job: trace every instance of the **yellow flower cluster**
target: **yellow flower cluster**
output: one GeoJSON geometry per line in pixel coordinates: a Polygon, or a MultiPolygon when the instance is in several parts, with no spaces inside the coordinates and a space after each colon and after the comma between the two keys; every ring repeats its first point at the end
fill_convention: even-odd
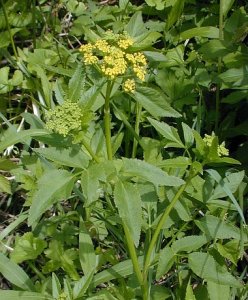
{"type": "MultiPolygon", "coordinates": [[[[124,75],[137,77],[139,80],[144,81],[146,73],[147,63],[146,59],[143,53],[139,52],[131,53],[129,47],[133,45],[133,41],[126,33],[120,34],[116,34],[111,31],[106,31],[105,38],[97,40],[94,44],[90,43],[81,46],[79,50],[83,55],[84,60],[85,64],[90,65],[96,64],[105,76],[112,80],[114,80],[116,77],[124,75]]],[[[135,84],[134,79],[125,81],[123,85],[124,90],[129,92],[133,92],[135,88],[135,84]]]]}
{"type": "Polygon", "coordinates": [[[78,105],[78,104],[70,101],[66,101],[61,105],[57,106],[52,110],[48,111],[46,116],[47,118],[46,128],[51,131],[53,131],[60,134],[64,136],[67,136],[71,131],[78,130],[81,128],[82,124],[83,113],[81,109],[78,105]]]}
{"type": "MultiPolygon", "coordinates": [[[[218,156],[227,156],[229,155],[229,151],[225,146],[225,142],[223,142],[219,145],[218,146],[217,150],[218,156]]],[[[215,136],[213,132],[212,135],[207,135],[206,133],[203,139],[203,140],[208,147],[211,147],[213,140],[215,136]]]]}
{"type": "Polygon", "coordinates": [[[133,93],[135,90],[135,81],[132,79],[128,79],[124,82],[123,87],[123,88],[125,92],[129,92],[133,93]]]}

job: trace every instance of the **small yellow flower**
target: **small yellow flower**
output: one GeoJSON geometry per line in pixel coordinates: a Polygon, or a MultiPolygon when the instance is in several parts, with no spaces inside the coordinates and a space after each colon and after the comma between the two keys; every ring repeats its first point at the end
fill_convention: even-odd
{"type": "Polygon", "coordinates": [[[105,54],[109,53],[111,48],[111,47],[106,40],[100,39],[96,41],[95,46],[96,49],[104,53],[105,54]]]}
{"type": "MultiPolygon", "coordinates": [[[[218,144],[217,152],[219,157],[222,156],[229,156],[229,151],[225,146],[225,142],[222,142],[219,146],[218,144]]],[[[203,140],[208,147],[211,147],[212,145],[213,140],[215,136],[215,135],[213,132],[212,135],[209,135],[205,134],[203,140]]]]}
{"type": "Polygon", "coordinates": [[[124,82],[123,87],[124,91],[127,92],[134,93],[135,89],[135,81],[132,79],[128,79],[124,82]]]}
{"type": "Polygon", "coordinates": [[[117,43],[120,48],[126,50],[128,47],[133,45],[133,41],[132,39],[127,37],[128,38],[119,39],[117,43]]]}
{"type": "Polygon", "coordinates": [[[90,65],[95,64],[98,62],[98,57],[94,55],[91,53],[85,53],[84,56],[84,61],[86,65],[90,65]]]}

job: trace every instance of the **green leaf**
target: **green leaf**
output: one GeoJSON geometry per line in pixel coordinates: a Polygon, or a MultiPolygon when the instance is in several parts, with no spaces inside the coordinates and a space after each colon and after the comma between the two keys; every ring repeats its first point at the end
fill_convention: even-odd
{"type": "Polygon", "coordinates": [[[34,195],[32,204],[29,211],[29,215],[28,222],[29,226],[33,225],[39,219],[43,213],[51,207],[51,205],[58,201],[58,200],[65,199],[70,195],[74,182],[74,178],[71,173],[65,170],[58,170],[47,170],[43,175],[38,181],[37,190],[34,195]]]}
{"type": "Polygon", "coordinates": [[[156,274],[156,278],[157,280],[159,279],[170,270],[175,261],[176,256],[172,249],[169,247],[164,247],[160,252],[159,256],[159,260],[156,274]]]}
{"type": "Polygon", "coordinates": [[[211,176],[221,187],[225,192],[226,194],[231,200],[235,206],[241,218],[244,223],[245,225],[246,223],[246,222],[242,211],[237,201],[233,195],[233,194],[228,184],[222,180],[221,176],[219,174],[216,170],[212,170],[210,169],[211,170],[206,170],[211,176]]]}
{"type": "Polygon", "coordinates": [[[226,267],[221,265],[217,262],[215,260],[210,254],[206,253],[198,252],[193,252],[195,253],[190,253],[188,257],[189,266],[196,275],[205,280],[213,282],[217,284],[240,288],[242,287],[242,284],[233,276],[228,272],[226,267]]]}
{"type": "Polygon", "coordinates": [[[137,177],[150,182],[154,184],[155,187],[162,186],[179,186],[185,183],[183,180],[177,177],[168,175],[167,173],[156,167],[141,160],[135,159],[131,159],[123,158],[123,170],[122,168],[123,175],[133,177],[137,177]]]}
{"type": "Polygon", "coordinates": [[[237,266],[238,258],[239,260],[240,241],[236,240],[232,240],[224,244],[218,243],[216,243],[218,252],[224,257],[229,260],[235,265],[237,266]]]}
{"type": "Polygon", "coordinates": [[[92,276],[93,275],[96,268],[97,260],[94,249],[93,243],[88,231],[82,219],[80,219],[80,225],[79,230],[80,228],[79,239],[79,258],[82,269],[84,273],[85,274],[89,274],[93,272],[92,276]]]}
{"type": "Polygon", "coordinates": [[[0,232],[0,241],[1,241],[7,236],[14,230],[16,229],[18,225],[19,225],[26,220],[28,216],[26,215],[28,214],[20,214],[17,218],[6,227],[0,232]]]}
{"type": "Polygon", "coordinates": [[[55,273],[52,273],[52,294],[55,299],[57,299],[61,293],[61,285],[59,280],[55,273]]]}
{"type": "Polygon", "coordinates": [[[222,41],[217,39],[215,40],[211,40],[204,44],[199,50],[199,52],[203,54],[206,58],[211,59],[216,59],[220,56],[222,56],[226,55],[234,50],[230,44],[225,41],[222,41]]]}
{"type": "Polygon", "coordinates": [[[171,248],[175,253],[183,251],[187,252],[191,252],[196,250],[198,249],[208,242],[209,240],[206,236],[200,235],[202,236],[191,235],[193,236],[187,236],[175,241],[171,246],[171,248]]]}
{"type": "Polygon", "coordinates": [[[81,147],[73,146],[74,147],[66,148],[51,147],[47,148],[35,148],[35,152],[39,153],[40,154],[46,158],[52,161],[61,165],[63,165],[71,167],[83,169],[87,167],[89,162],[90,158],[82,149],[81,151],[81,147]]]}
{"type": "MultiPolygon", "coordinates": [[[[96,287],[103,283],[108,282],[111,280],[119,278],[124,278],[132,274],[133,274],[134,270],[133,269],[133,265],[131,259],[128,259],[117,264],[110,268],[99,273],[94,276],[92,284],[93,287],[96,287]]],[[[143,257],[139,257],[138,260],[140,268],[142,269],[143,265],[143,257]]]]}
{"type": "Polygon", "coordinates": [[[83,276],[80,280],[76,282],[73,288],[73,299],[77,299],[83,297],[91,283],[94,273],[94,268],[91,272],[85,273],[88,275],[83,276]]]}
{"type": "Polygon", "coordinates": [[[226,1],[222,1],[219,3],[223,6],[221,8],[224,16],[226,17],[233,4],[235,0],[224,0],[226,1]]]}
{"type": "Polygon", "coordinates": [[[184,168],[192,164],[191,160],[187,157],[179,156],[174,158],[168,159],[166,159],[158,163],[157,165],[162,168],[164,167],[173,168],[184,168]]]}
{"type": "Polygon", "coordinates": [[[169,30],[172,26],[173,25],[179,20],[183,10],[184,6],[184,4],[185,0],[175,0],[168,16],[168,18],[166,24],[166,29],[169,30]]]}
{"type": "MultiPolygon", "coordinates": [[[[8,30],[6,31],[1,31],[0,38],[0,49],[3,48],[4,48],[8,47],[11,42],[9,31],[8,30]]],[[[10,30],[12,37],[18,32],[22,30],[22,28],[14,28],[10,29],[10,30]]]]}
{"type": "Polygon", "coordinates": [[[187,124],[183,123],[182,124],[182,125],[184,137],[185,144],[186,148],[190,148],[193,144],[194,142],[194,138],[193,131],[187,124]]]}
{"type": "Polygon", "coordinates": [[[185,147],[180,138],[177,131],[174,127],[170,126],[167,124],[163,122],[160,122],[156,120],[152,119],[148,117],[147,119],[151,124],[166,140],[166,148],[168,147],[185,148],[185,147]]]}
{"type": "Polygon", "coordinates": [[[2,175],[0,173],[0,192],[2,192],[6,193],[11,194],[11,188],[10,181],[2,175]]]}
{"type": "Polygon", "coordinates": [[[136,12],[131,18],[128,23],[125,27],[125,31],[127,32],[130,37],[136,37],[146,32],[146,29],[142,19],[142,13],[140,12],[136,12]]]}
{"type": "Polygon", "coordinates": [[[238,86],[247,85],[248,83],[248,65],[244,65],[243,67],[238,69],[234,68],[228,70],[220,74],[219,77],[224,83],[234,83],[234,86],[238,86]]]}
{"type": "Polygon", "coordinates": [[[128,182],[124,182],[118,181],[115,186],[114,193],[114,200],[116,205],[118,209],[119,215],[124,223],[126,224],[133,239],[135,246],[138,247],[140,237],[142,221],[142,209],[141,198],[137,188],[134,184],[128,182]]]}
{"type": "Polygon", "coordinates": [[[84,85],[84,76],[83,74],[81,65],[78,65],[78,66],[75,71],[75,72],[69,82],[68,100],[73,101],[71,102],[76,102],[80,99],[84,85]]]}
{"type": "Polygon", "coordinates": [[[31,129],[18,132],[12,130],[12,129],[7,131],[6,131],[2,138],[0,142],[0,152],[2,152],[8,147],[20,142],[25,144],[26,143],[25,140],[27,138],[33,137],[44,136],[49,135],[49,132],[47,130],[41,129],[31,129]]]}
{"type": "Polygon", "coordinates": [[[219,218],[211,215],[207,215],[199,220],[196,220],[195,223],[206,236],[207,238],[216,239],[228,239],[233,238],[239,240],[240,240],[240,230],[235,226],[231,224],[227,223],[219,218]]]}
{"type": "Polygon", "coordinates": [[[185,40],[190,39],[194,37],[203,37],[217,39],[219,38],[219,29],[215,27],[211,26],[207,26],[205,27],[198,27],[186,30],[181,33],[180,34],[180,39],[185,40]]]}
{"type": "Polygon", "coordinates": [[[159,117],[173,117],[177,118],[181,116],[178,112],[173,109],[168,103],[165,97],[163,94],[154,89],[147,87],[137,87],[137,88],[133,95],[133,98],[145,108],[152,116],[156,118],[159,117]]]}
{"type": "Polygon", "coordinates": [[[210,281],[208,281],[207,284],[207,288],[210,299],[211,300],[218,300],[229,299],[230,297],[230,287],[227,285],[221,285],[221,284],[210,281]]]}
{"type": "Polygon", "coordinates": [[[56,300],[56,299],[50,296],[46,296],[40,293],[29,292],[15,291],[10,291],[0,290],[0,298],[4,300],[56,300]]]}
{"type": "Polygon", "coordinates": [[[43,240],[39,238],[34,237],[32,232],[28,232],[23,235],[24,236],[18,237],[16,238],[14,250],[12,251],[10,256],[12,260],[16,263],[20,263],[26,260],[33,260],[37,258],[43,251],[46,247],[47,245],[46,241],[43,240]]]}
{"type": "Polygon", "coordinates": [[[35,289],[32,282],[28,276],[23,269],[18,266],[18,265],[7,258],[4,254],[0,253],[0,273],[10,282],[21,289],[28,291],[34,291],[35,289]]]}
{"type": "Polygon", "coordinates": [[[192,287],[190,283],[190,282],[189,280],[186,290],[185,300],[196,300],[192,287]]]}

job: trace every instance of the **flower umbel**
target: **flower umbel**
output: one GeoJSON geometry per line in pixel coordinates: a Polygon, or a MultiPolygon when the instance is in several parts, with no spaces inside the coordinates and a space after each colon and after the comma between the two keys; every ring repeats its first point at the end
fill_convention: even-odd
{"type": "Polygon", "coordinates": [[[70,101],[65,101],[62,105],[58,106],[57,105],[54,109],[47,112],[47,119],[46,128],[51,131],[53,131],[60,134],[64,136],[66,136],[73,131],[78,130],[81,128],[82,124],[83,113],[81,109],[78,104],[70,101]]]}
{"type": "MultiPolygon", "coordinates": [[[[225,146],[225,142],[223,142],[219,145],[218,146],[217,150],[218,156],[227,156],[229,155],[229,151],[225,146]]],[[[212,145],[213,140],[215,136],[215,135],[213,132],[212,135],[209,135],[205,134],[203,140],[208,147],[211,147],[212,145]]]]}
{"type": "MultiPolygon", "coordinates": [[[[128,53],[130,52],[130,48],[134,43],[131,37],[129,37],[126,33],[120,34],[116,34],[111,31],[107,31],[105,34],[105,38],[99,39],[94,43],[88,43],[80,47],[79,51],[82,53],[84,61],[86,65],[97,65],[100,70],[101,70],[102,74],[111,80],[115,80],[118,76],[122,76],[124,75],[128,77],[130,76],[135,77],[141,81],[144,81],[145,79],[147,64],[146,58],[142,52],[128,53]]],[[[135,84],[134,79],[130,79],[125,81],[123,85],[124,91],[129,92],[134,92],[135,88],[135,84]]]]}

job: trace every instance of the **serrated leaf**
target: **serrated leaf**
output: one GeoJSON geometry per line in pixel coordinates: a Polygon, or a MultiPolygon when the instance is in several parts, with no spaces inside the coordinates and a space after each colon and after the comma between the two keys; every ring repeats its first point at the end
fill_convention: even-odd
{"type": "Polygon", "coordinates": [[[114,193],[114,200],[116,205],[118,209],[119,215],[128,228],[131,235],[133,239],[135,246],[138,247],[140,237],[142,221],[142,207],[141,198],[137,188],[134,184],[128,182],[124,182],[118,181],[115,186],[114,193]]]}
{"type": "Polygon", "coordinates": [[[43,251],[46,247],[47,245],[46,241],[43,240],[37,237],[34,237],[32,232],[26,232],[23,236],[19,237],[16,238],[14,250],[12,251],[10,256],[12,260],[16,263],[20,263],[26,260],[33,260],[37,258],[43,251]]]}
{"type": "Polygon", "coordinates": [[[181,251],[190,252],[194,251],[198,249],[208,242],[210,240],[205,236],[199,236],[194,235],[190,236],[187,236],[175,241],[171,246],[171,249],[176,253],[181,251]]]}
{"type": "Polygon", "coordinates": [[[137,88],[133,95],[133,98],[145,108],[152,116],[156,118],[159,117],[173,117],[177,118],[181,116],[179,113],[170,106],[165,97],[163,97],[161,93],[154,89],[147,87],[137,87],[137,88]]]}
{"type": "Polygon", "coordinates": [[[207,215],[199,220],[196,220],[195,223],[206,236],[207,238],[216,239],[228,239],[233,238],[239,240],[240,240],[240,232],[239,228],[231,224],[229,224],[217,217],[211,215],[207,215]]]}
{"type": "Polygon", "coordinates": [[[170,126],[167,124],[163,122],[160,122],[151,118],[148,117],[147,119],[156,130],[169,142],[167,143],[166,141],[166,146],[164,147],[172,147],[181,148],[185,148],[185,147],[180,138],[177,131],[174,127],[170,126]]]}
{"type": "Polygon", "coordinates": [[[123,167],[122,171],[125,176],[136,177],[146,180],[154,184],[155,187],[162,186],[179,186],[183,184],[184,182],[183,180],[177,177],[168,175],[165,171],[163,171],[159,168],[147,163],[144,161],[136,159],[131,159],[123,158],[123,167]]]}
{"type": "Polygon", "coordinates": [[[169,247],[164,247],[160,252],[159,256],[159,260],[157,269],[156,278],[158,280],[160,278],[170,270],[175,261],[175,254],[171,248],[169,247]]]}
{"type": "Polygon", "coordinates": [[[74,178],[72,174],[65,170],[58,170],[46,170],[42,177],[38,180],[37,189],[33,197],[33,201],[29,211],[29,215],[28,222],[29,226],[33,225],[50,206],[59,200],[66,199],[70,195],[74,182],[74,178]]]}
{"type": "Polygon", "coordinates": [[[28,291],[34,291],[35,289],[32,282],[24,270],[15,263],[8,259],[4,254],[0,253],[0,273],[10,282],[21,289],[28,291]]]}
{"type": "Polygon", "coordinates": [[[242,284],[233,276],[228,272],[226,267],[221,265],[217,262],[215,260],[210,254],[201,252],[193,252],[195,253],[190,253],[188,257],[189,266],[196,275],[205,280],[213,282],[217,284],[240,288],[242,287],[242,284]]]}
{"type": "Polygon", "coordinates": [[[193,144],[194,142],[194,138],[193,131],[187,124],[183,123],[182,124],[183,132],[184,136],[184,140],[186,148],[190,148],[193,144]]]}
{"type": "Polygon", "coordinates": [[[72,167],[76,168],[83,169],[87,167],[90,159],[88,155],[79,147],[73,146],[75,147],[67,148],[50,147],[48,148],[37,148],[36,147],[35,152],[39,153],[46,158],[52,161],[61,165],[72,167]]]}

